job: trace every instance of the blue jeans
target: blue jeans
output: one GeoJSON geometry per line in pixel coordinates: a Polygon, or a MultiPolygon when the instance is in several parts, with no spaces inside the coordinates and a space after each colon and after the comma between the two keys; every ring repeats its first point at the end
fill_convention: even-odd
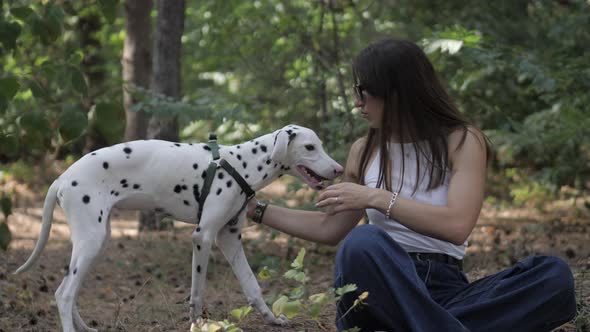
{"type": "Polygon", "coordinates": [[[336,322],[339,331],[356,327],[364,331],[492,331],[496,332],[509,331],[549,331],[574,318],[576,311],[573,275],[565,261],[555,257],[537,256],[528,258],[503,271],[471,283],[456,266],[427,260],[412,259],[386,232],[374,225],[364,225],[353,229],[340,246],[335,263],[335,287],[341,287],[346,284],[357,284],[358,290],[345,296],[339,301],[336,322]],[[357,297],[364,291],[370,292],[365,304],[347,312],[357,297]]]}

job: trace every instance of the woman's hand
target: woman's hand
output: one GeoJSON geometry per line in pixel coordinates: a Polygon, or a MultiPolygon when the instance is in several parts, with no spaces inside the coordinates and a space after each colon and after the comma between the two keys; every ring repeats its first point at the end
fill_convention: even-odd
{"type": "Polygon", "coordinates": [[[248,219],[252,219],[254,215],[254,210],[258,202],[258,201],[254,196],[247,204],[247,210],[246,215],[248,219]]]}
{"type": "Polygon", "coordinates": [[[321,193],[315,207],[326,208],[326,214],[332,215],[345,210],[357,210],[370,208],[369,203],[371,195],[375,189],[354,183],[348,182],[344,182],[327,187],[325,191],[321,193]]]}

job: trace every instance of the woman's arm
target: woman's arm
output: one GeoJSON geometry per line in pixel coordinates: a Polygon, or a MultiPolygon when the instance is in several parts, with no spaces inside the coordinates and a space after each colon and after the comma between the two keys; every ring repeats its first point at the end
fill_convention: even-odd
{"type": "MultiPolygon", "coordinates": [[[[459,245],[465,242],[472,231],[479,215],[483,201],[486,172],[486,145],[482,134],[478,131],[470,129],[467,133],[463,147],[456,149],[462,133],[458,131],[450,135],[449,142],[450,159],[452,167],[446,206],[436,206],[399,196],[390,212],[392,217],[405,226],[419,233],[459,245]]],[[[334,213],[341,211],[358,208],[360,206],[369,206],[385,213],[388,207],[392,193],[381,189],[374,189],[350,183],[342,183],[331,186],[321,194],[316,205],[320,207],[332,207],[334,213]],[[362,201],[358,201],[355,197],[366,197],[362,201]]]]}
{"type": "MultiPolygon", "coordinates": [[[[334,245],[338,244],[360,220],[364,211],[361,209],[342,211],[335,213],[331,212],[327,213],[316,211],[308,211],[292,209],[271,205],[269,205],[266,209],[262,219],[262,223],[283,232],[302,239],[325,244],[334,245]]],[[[344,176],[344,181],[358,183],[358,177],[356,174],[358,158],[363,143],[362,139],[354,143],[351,148],[349,154],[346,164],[344,176]]],[[[253,215],[253,211],[257,201],[254,199],[249,201],[247,215],[250,219],[253,215]]]]}

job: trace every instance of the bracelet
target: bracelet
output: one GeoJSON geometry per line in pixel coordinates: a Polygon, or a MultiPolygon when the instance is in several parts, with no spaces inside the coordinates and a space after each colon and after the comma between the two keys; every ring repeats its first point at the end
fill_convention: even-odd
{"type": "Polygon", "coordinates": [[[256,206],[254,210],[254,216],[251,218],[253,222],[260,224],[262,223],[262,219],[266,209],[268,206],[268,204],[260,202],[257,202],[256,206]]]}
{"type": "Polygon", "coordinates": [[[398,192],[393,192],[389,202],[389,204],[386,211],[385,216],[388,219],[390,219],[391,210],[393,206],[394,205],[398,195],[398,192]]]}

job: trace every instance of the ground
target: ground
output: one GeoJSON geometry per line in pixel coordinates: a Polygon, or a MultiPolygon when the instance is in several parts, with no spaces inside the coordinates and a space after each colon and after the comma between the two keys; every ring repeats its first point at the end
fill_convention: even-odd
{"type": "MultiPolygon", "coordinates": [[[[87,323],[103,331],[189,331],[187,296],[190,288],[191,225],[176,223],[173,231],[137,234],[136,214],[132,212],[119,212],[112,219],[113,234],[105,253],[84,283],[79,300],[80,313],[87,323]]],[[[547,254],[559,256],[569,263],[575,275],[579,316],[556,331],[590,331],[590,254],[589,211],[582,206],[574,208],[570,202],[565,201],[547,205],[543,211],[535,209],[502,209],[486,206],[470,239],[465,269],[470,280],[496,272],[530,255],[547,254]]],[[[55,301],[53,295],[66,271],[71,249],[68,227],[60,208],[56,208],[50,239],[38,264],[24,275],[16,276],[11,273],[24,262],[31,252],[40,231],[42,198],[36,193],[44,190],[25,190],[19,187],[16,205],[8,221],[14,237],[7,252],[0,251],[0,331],[58,331],[60,327],[55,301]]],[[[307,285],[308,295],[326,291],[332,284],[332,265],[336,248],[307,243],[272,232],[267,228],[250,224],[242,230],[247,256],[255,273],[265,265],[278,270],[277,276],[260,281],[266,299],[273,299],[293,286],[280,277],[303,246],[307,251],[305,265],[310,278],[307,285]]],[[[209,317],[218,320],[228,318],[231,310],[247,304],[236,279],[219,251],[214,248],[208,272],[206,300],[209,317]]],[[[245,331],[334,331],[335,306],[329,304],[322,313],[318,323],[305,315],[296,316],[285,328],[264,325],[259,314],[253,311],[238,324],[245,331]]],[[[282,188],[265,192],[267,196],[281,194],[282,188]]]]}

